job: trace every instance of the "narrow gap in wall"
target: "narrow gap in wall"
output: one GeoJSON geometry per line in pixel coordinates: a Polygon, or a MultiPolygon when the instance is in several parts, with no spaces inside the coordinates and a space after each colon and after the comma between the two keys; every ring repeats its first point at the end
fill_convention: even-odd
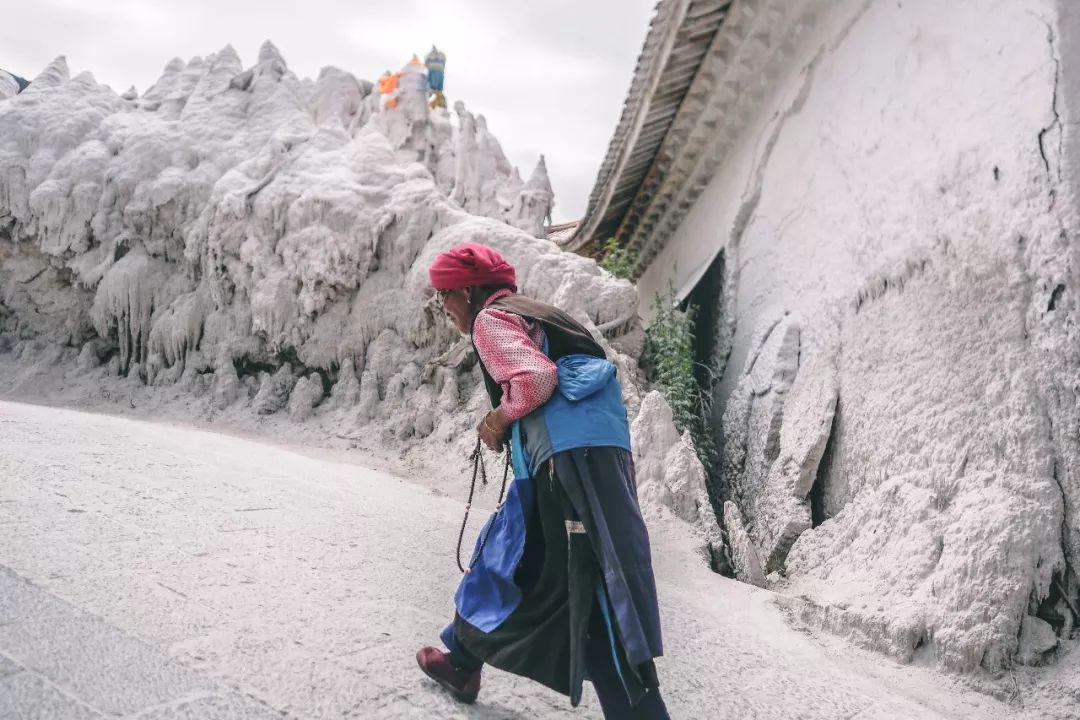
{"type": "Polygon", "coordinates": [[[297,349],[291,346],[286,346],[277,353],[277,358],[283,364],[288,363],[294,373],[305,368],[305,364],[300,360],[297,349]]]}
{"type": "Polygon", "coordinates": [[[314,374],[319,380],[325,396],[329,396],[332,392],[333,387],[336,382],[337,376],[337,372],[319,368],[315,368],[314,374]]]}
{"type": "Polygon", "coordinates": [[[695,381],[709,402],[709,417],[702,419],[710,430],[717,449],[705,464],[708,494],[716,514],[722,526],[722,506],[728,494],[722,478],[720,456],[721,458],[722,436],[719,420],[723,411],[717,407],[715,389],[723,372],[730,346],[727,340],[727,322],[725,303],[725,255],[721,250],[684,302],[684,310],[695,309],[694,339],[695,361],[695,381]]]}
{"type": "Polygon", "coordinates": [[[814,529],[831,517],[827,514],[825,494],[827,479],[831,473],[835,455],[835,439],[841,408],[838,398],[835,411],[824,450],[815,474],[815,479],[810,491],[809,496],[811,511],[811,524],[814,529]]]}
{"type": "Polygon", "coordinates": [[[234,367],[239,377],[253,376],[258,377],[260,373],[265,372],[272,374],[279,368],[273,364],[253,359],[246,355],[233,359],[234,367]]]}
{"type": "MultiPolygon", "coordinates": [[[[1064,565],[1053,573],[1048,594],[1036,611],[1036,616],[1048,623],[1059,637],[1069,639],[1080,621],[1080,581],[1073,569],[1071,554],[1068,544],[1069,530],[1066,516],[1062,516],[1061,539],[1064,565]]],[[[1065,468],[1060,452],[1056,450],[1053,461],[1053,477],[1062,495],[1062,500],[1067,511],[1069,497],[1065,490],[1064,478],[1065,468]]],[[[1048,415],[1050,430],[1050,442],[1056,447],[1053,419],[1048,415]]]]}
{"type": "Polygon", "coordinates": [[[8,349],[14,346],[15,338],[12,337],[15,333],[17,325],[17,320],[13,311],[5,305],[2,298],[0,298],[0,352],[6,352],[4,342],[5,337],[9,342],[8,349]]]}
{"type": "Polygon", "coordinates": [[[1077,624],[1080,619],[1077,612],[1080,601],[1080,594],[1076,590],[1076,583],[1070,571],[1067,567],[1053,574],[1048,595],[1039,604],[1034,614],[1038,618],[1049,624],[1056,634],[1068,640],[1077,628],[1077,624]]]}

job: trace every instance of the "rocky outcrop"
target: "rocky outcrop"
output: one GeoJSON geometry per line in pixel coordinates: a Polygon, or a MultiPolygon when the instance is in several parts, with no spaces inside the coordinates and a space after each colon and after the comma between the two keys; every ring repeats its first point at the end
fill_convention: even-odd
{"type": "MultiPolygon", "coordinates": [[[[641,401],[633,380],[643,340],[635,287],[604,272],[591,260],[563,252],[543,236],[553,200],[544,160],[524,184],[483,120],[456,103],[457,127],[445,110],[429,109],[421,84],[403,81],[395,108],[384,108],[370,85],[337,68],[325,68],[316,81],[296,79],[272,44],[265,44],[255,65],[245,70],[232,48],[187,62],[174,59],[147,93],[118,95],[86,73],[70,79],[65,61],[58,59],[21,95],[0,101],[0,362],[13,371],[0,374],[0,392],[34,395],[44,376],[56,375],[58,386],[130,399],[138,388],[150,388],[146,403],[174,401],[204,419],[241,418],[319,428],[323,436],[364,438],[380,448],[412,450],[446,468],[448,453],[458,463],[468,456],[484,395],[459,335],[431,308],[426,269],[437,253],[465,241],[483,241],[506,255],[516,267],[521,291],[563,307],[596,333],[619,365],[632,411],[641,401]]],[[[667,467],[645,493],[704,529],[708,542],[719,543],[718,529],[701,492],[702,471],[690,447],[676,434],[655,451],[679,465],[685,479],[667,467]]],[[[651,418],[663,401],[652,401],[651,418]]]]}
{"type": "Polygon", "coordinates": [[[677,516],[702,530],[706,544],[717,565],[726,551],[721,531],[707,494],[705,470],[698,458],[688,432],[679,433],[674,423],[670,407],[659,392],[653,391],[644,396],[638,413],[631,426],[631,435],[639,497],[644,506],[669,508],[677,516]]]}
{"type": "Polygon", "coordinates": [[[757,548],[747,531],[742,515],[734,502],[728,501],[724,503],[724,522],[727,533],[728,543],[734,576],[740,581],[760,587],[766,587],[766,579],[759,556],[757,548]]]}

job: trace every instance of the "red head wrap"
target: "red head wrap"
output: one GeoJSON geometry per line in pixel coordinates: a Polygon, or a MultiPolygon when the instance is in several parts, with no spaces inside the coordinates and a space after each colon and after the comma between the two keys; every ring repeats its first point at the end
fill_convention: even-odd
{"type": "Polygon", "coordinates": [[[514,268],[495,250],[484,245],[470,242],[452,248],[438,255],[428,270],[431,286],[436,290],[452,290],[473,286],[496,285],[509,285],[516,293],[516,274],[514,268]]]}

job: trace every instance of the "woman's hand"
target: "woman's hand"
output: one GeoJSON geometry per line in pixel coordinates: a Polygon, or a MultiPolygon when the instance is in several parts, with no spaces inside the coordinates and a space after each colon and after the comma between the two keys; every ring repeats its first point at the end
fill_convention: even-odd
{"type": "Polygon", "coordinates": [[[498,408],[488,413],[477,427],[480,438],[489,449],[500,452],[502,451],[508,427],[512,423],[504,417],[498,408]]]}

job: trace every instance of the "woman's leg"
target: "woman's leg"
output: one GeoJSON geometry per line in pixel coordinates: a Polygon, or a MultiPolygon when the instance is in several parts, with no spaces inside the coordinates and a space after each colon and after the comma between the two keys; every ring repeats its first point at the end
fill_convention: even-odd
{"type": "Polygon", "coordinates": [[[449,652],[450,659],[454,667],[465,672],[475,672],[481,670],[483,666],[483,661],[471,654],[458,642],[454,636],[454,625],[452,624],[441,633],[440,637],[449,652]]]}
{"type": "Polygon", "coordinates": [[[532,679],[560,692],[569,694],[571,643],[568,606],[569,562],[566,522],[560,497],[561,487],[550,479],[546,463],[529,484],[533,489],[535,500],[532,512],[525,518],[526,532],[522,558],[512,580],[523,593],[517,605],[495,629],[485,632],[456,615],[450,644],[445,636],[444,643],[457,655],[458,646],[486,664],[507,672],[532,679]]]}
{"type": "Polygon", "coordinates": [[[476,701],[481,683],[481,670],[483,663],[463,649],[453,638],[453,624],[443,634],[443,640],[449,651],[445,652],[429,646],[420,649],[415,657],[419,666],[426,675],[444,687],[458,700],[470,704],[476,701]]]}
{"type": "Polygon", "coordinates": [[[586,660],[589,677],[599,698],[604,717],[610,720],[669,720],[669,715],[658,688],[650,689],[638,705],[632,707],[614,662],[611,642],[598,606],[594,611],[590,624],[586,649],[586,660]]]}

